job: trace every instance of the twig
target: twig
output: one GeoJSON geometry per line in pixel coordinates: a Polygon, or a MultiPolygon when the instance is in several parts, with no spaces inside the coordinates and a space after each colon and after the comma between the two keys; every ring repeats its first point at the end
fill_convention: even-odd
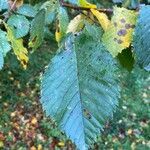
{"type": "MultiPolygon", "coordinates": [[[[74,5],[64,2],[64,0],[60,0],[60,2],[61,6],[70,8],[76,10],[84,10],[89,11],[90,9],[91,8],[87,8],[74,5]]],[[[111,9],[104,9],[96,8],[96,10],[98,10],[100,12],[109,13],[113,13],[113,10],[111,9]]]]}
{"type": "Polygon", "coordinates": [[[16,4],[17,0],[15,0],[8,11],[7,14],[4,14],[4,18],[3,21],[6,22],[9,17],[10,16],[12,11],[14,8],[16,4]]]}

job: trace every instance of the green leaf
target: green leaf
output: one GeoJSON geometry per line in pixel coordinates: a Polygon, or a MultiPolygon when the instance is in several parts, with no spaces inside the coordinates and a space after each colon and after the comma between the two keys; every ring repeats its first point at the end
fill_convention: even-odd
{"type": "Polygon", "coordinates": [[[56,16],[57,10],[59,7],[58,1],[52,0],[50,1],[48,1],[44,3],[41,7],[41,9],[45,9],[46,13],[46,24],[48,24],[48,25],[52,23],[54,20],[55,18],[56,20],[56,16]]]}
{"type": "Polygon", "coordinates": [[[129,47],[131,43],[134,29],[136,23],[137,17],[137,12],[130,10],[128,10],[124,8],[114,7],[114,14],[111,20],[111,24],[108,27],[106,31],[103,36],[103,43],[104,43],[106,47],[109,51],[114,57],[118,55],[118,53],[121,53],[123,49],[125,49],[129,47]]]}
{"type": "Polygon", "coordinates": [[[113,0],[114,3],[122,3],[123,0],[113,0]]]}
{"type": "Polygon", "coordinates": [[[123,7],[126,7],[127,9],[127,7],[131,9],[135,9],[139,7],[140,3],[140,0],[123,0],[123,7]]]}
{"type": "Polygon", "coordinates": [[[112,57],[102,44],[93,38],[88,32],[84,31],[80,36],[76,38],[74,43],[73,37],[69,36],[62,47],[61,52],[56,55],[51,61],[43,77],[41,91],[41,102],[45,111],[47,115],[52,117],[57,122],[60,129],[64,131],[69,138],[77,145],[78,149],[83,150],[87,150],[90,144],[92,144],[96,139],[100,132],[103,128],[105,121],[112,117],[117,104],[118,104],[119,89],[115,74],[117,68],[114,60],[112,57]]]}
{"type": "Polygon", "coordinates": [[[4,64],[4,60],[2,52],[0,50],[0,70],[1,70],[4,64]]]}
{"type": "Polygon", "coordinates": [[[51,12],[57,11],[56,10],[59,6],[59,5],[58,1],[54,0],[50,0],[52,1],[46,1],[41,7],[41,9],[45,9],[46,11],[50,13],[51,12]]]}
{"type": "Polygon", "coordinates": [[[21,15],[12,15],[9,19],[7,23],[8,23],[8,25],[14,28],[14,33],[16,38],[20,38],[23,37],[28,34],[30,26],[30,23],[26,17],[21,15]]]}
{"type": "Polygon", "coordinates": [[[0,28],[0,42],[1,40],[0,45],[0,51],[3,55],[5,57],[8,51],[9,52],[11,49],[11,47],[9,43],[6,35],[7,34],[4,30],[3,32],[0,28]]]}
{"type": "Polygon", "coordinates": [[[59,44],[60,40],[61,42],[62,40],[65,35],[67,31],[67,28],[69,23],[69,19],[66,9],[62,7],[59,7],[58,10],[58,15],[57,16],[58,22],[57,26],[58,24],[56,31],[56,35],[55,33],[56,37],[56,40],[59,44]]]}
{"type": "Polygon", "coordinates": [[[137,62],[144,68],[148,71],[150,71],[150,6],[143,6],[142,8],[141,6],[140,13],[136,27],[133,41],[134,50],[136,55],[137,62]]]}
{"type": "Polygon", "coordinates": [[[43,9],[39,11],[36,15],[33,21],[32,22],[30,31],[30,35],[29,46],[30,47],[34,49],[36,49],[40,46],[43,41],[44,37],[44,33],[45,19],[45,10],[43,9]]]}
{"type": "Polygon", "coordinates": [[[66,2],[70,2],[69,3],[78,5],[79,4],[78,0],[65,0],[66,2]]]}
{"type": "Polygon", "coordinates": [[[9,8],[8,1],[9,0],[0,0],[0,11],[2,11],[4,9],[8,9],[9,8]]]}
{"type": "Polygon", "coordinates": [[[20,7],[19,8],[17,11],[17,13],[28,17],[35,17],[36,13],[37,15],[37,10],[32,6],[28,4],[24,4],[20,7]]]}

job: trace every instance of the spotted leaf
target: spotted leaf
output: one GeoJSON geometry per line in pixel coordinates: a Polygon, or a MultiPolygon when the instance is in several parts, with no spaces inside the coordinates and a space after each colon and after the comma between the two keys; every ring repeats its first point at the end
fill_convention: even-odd
{"type": "Polygon", "coordinates": [[[123,49],[124,49],[130,46],[133,37],[133,33],[135,26],[137,18],[137,12],[123,8],[114,7],[114,14],[111,20],[111,22],[106,31],[104,34],[102,39],[104,44],[109,51],[114,57],[118,55],[118,53],[121,53],[123,49]]]}

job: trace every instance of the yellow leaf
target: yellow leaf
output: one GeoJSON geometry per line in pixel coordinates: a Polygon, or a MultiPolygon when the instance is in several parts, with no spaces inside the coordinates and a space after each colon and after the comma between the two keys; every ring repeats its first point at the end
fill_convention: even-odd
{"type": "Polygon", "coordinates": [[[14,52],[18,59],[21,63],[24,69],[26,69],[27,65],[29,59],[27,55],[28,53],[27,49],[23,46],[23,39],[19,38],[21,39],[16,39],[13,32],[12,28],[10,27],[5,23],[4,23],[7,30],[7,35],[8,39],[11,43],[12,48],[14,51],[14,52]]]}
{"type": "Polygon", "coordinates": [[[0,141],[0,148],[3,148],[4,146],[4,145],[3,141],[0,141]]]}
{"type": "Polygon", "coordinates": [[[127,131],[128,135],[131,135],[133,133],[132,129],[130,129],[127,131]]]}
{"type": "Polygon", "coordinates": [[[104,30],[105,31],[106,31],[110,23],[110,21],[105,13],[102,13],[95,9],[91,9],[91,11],[93,14],[98,20],[100,24],[104,30]]]}
{"type": "Polygon", "coordinates": [[[38,150],[42,150],[42,145],[40,143],[38,146],[38,150]]]}
{"type": "Polygon", "coordinates": [[[31,121],[31,124],[35,125],[36,123],[37,125],[37,120],[34,116],[31,121]]]}
{"type": "Polygon", "coordinates": [[[16,5],[17,9],[18,8],[22,5],[23,5],[24,0],[17,0],[16,5]]]}
{"type": "Polygon", "coordinates": [[[129,10],[125,8],[114,7],[114,11],[113,9],[114,14],[111,20],[111,22],[108,27],[102,38],[102,40],[104,44],[108,50],[113,56],[114,57],[118,55],[118,53],[121,53],[123,49],[128,48],[130,45],[132,40],[133,34],[133,33],[135,26],[138,14],[136,11],[130,10],[129,10]]]}
{"type": "Polygon", "coordinates": [[[58,146],[63,147],[65,146],[65,143],[64,142],[60,142],[59,141],[58,146]]]}
{"type": "Polygon", "coordinates": [[[83,15],[79,14],[81,15],[77,15],[74,19],[73,17],[73,20],[71,20],[68,26],[67,33],[74,33],[79,31],[83,28],[84,24],[83,19],[84,21],[84,19],[83,15]]]}
{"type": "Polygon", "coordinates": [[[94,4],[92,4],[88,2],[85,0],[77,0],[79,1],[79,5],[82,7],[89,8],[96,8],[98,7],[94,4]]]}
{"type": "Polygon", "coordinates": [[[55,33],[55,38],[58,43],[60,42],[63,36],[63,34],[60,30],[60,28],[59,23],[55,33]]]}

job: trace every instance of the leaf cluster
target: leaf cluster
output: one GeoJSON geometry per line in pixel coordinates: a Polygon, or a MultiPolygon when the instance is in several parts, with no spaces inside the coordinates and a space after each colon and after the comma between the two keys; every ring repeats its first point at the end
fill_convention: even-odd
{"type": "Polygon", "coordinates": [[[45,73],[42,78],[41,93],[41,101],[43,108],[47,115],[54,119],[57,123],[60,129],[65,132],[68,137],[76,144],[78,149],[85,150],[94,142],[99,134],[103,129],[105,122],[113,116],[113,112],[116,110],[118,103],[120,89],[119,87],[117,74],[118,66],[121,65],[131,71],[135,63],[139,65],[147,71],[150,71],[150,44],[149,40],[150,22],[150,5],[144,5],[138,0],[113,0],[112,2],[106,1],[99,2],[95,0],[91,1],[81,0],[76,1],[70,0],[33,1],[13,0],[0,0],[0,69],[2,69],[4,62],[4,58],[11,49],[26,70],[29,59],[29,54],[39,48],[43,41],[48,39],[51,42],[57,41],[58,45],[58,50],[55,56],[51,60],[45,73]],[[110,8],[103,8],[106,4],[110,6],[110,8]]]}

